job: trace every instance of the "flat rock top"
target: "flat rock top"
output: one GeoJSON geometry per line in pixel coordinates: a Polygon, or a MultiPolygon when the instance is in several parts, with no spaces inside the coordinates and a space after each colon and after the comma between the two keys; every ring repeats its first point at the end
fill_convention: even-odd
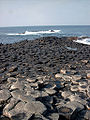
{"type": "Polygon", "coordinates": [[[0,90],[0,103],[4,102],[10,98],[10,96],[11,96],[9,91],[7,90],[0,90]]]}

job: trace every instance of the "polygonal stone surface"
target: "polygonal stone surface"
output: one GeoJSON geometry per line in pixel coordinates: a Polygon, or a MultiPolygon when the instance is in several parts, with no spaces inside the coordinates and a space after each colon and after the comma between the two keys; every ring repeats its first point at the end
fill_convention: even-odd
{"type": "Polygon", "coordinates": [[[7,90],[0,90],[0,103],[4,102],[5,101],[11,97],[9,96],[11,96],[9,91],[7,90]]]}
{"type": "Polygon", "coordinates": [[[30,111],[31,113],[42,114],[45,110],[46,112],[46,108],[44,104],[39,101],[34,101],[36,102],[32,101],[34,102],[28,103],[26,104],[24,108],[26,109],[24,110],[30,111]]]}

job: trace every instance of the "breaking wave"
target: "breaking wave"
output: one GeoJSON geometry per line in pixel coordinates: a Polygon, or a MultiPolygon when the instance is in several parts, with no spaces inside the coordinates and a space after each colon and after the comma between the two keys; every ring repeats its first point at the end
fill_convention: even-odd
{"type": "Polygon", "coordinates": [[[81,38],[83,39],[79,39],[73,42],[76,42],[84,44],[90,45],[90,38],[81,38]]]}
{"type": "Polygon", "coordinates": [[[47,31],[42,31],[32,32],[26,31],[22,33],[9,33],[6,35],[34,35],[47,34],[58,33],[62,30],[49,30],[47,31]]]}

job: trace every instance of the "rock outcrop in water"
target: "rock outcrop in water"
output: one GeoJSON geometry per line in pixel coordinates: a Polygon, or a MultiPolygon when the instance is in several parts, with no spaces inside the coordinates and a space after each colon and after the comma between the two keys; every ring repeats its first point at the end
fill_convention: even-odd
{"type": "Polygon", "coordinates": [[[90,53],[90,46],[77,43],[73,42],[73,38],[72,37],[68,38],[64,37],[63,38],[51,37],[43,37],[45,38],[40,38],[33,41],[28,41],[26,40],[18,43],[10,44],[5,44],[7,45],[0,44],[0,120],[89,120],[90,118],[90,53]]]}

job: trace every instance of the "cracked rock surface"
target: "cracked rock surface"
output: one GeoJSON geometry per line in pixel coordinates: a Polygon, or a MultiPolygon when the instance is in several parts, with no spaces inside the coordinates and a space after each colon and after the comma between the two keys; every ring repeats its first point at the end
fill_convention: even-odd
{"type": "Polygon", "coordinates": [[[54,37],[45,37],[34,40],[27,41],[27,40],[19,42],[19,43],[8,44],[4,45],[5,44],[0,44],[0,120],[89,120],[90,118],[90,53],[90,47],[89,45],[85,45],[74,42],[72,37],[69,38],[65,37],[60,38],[54,37]],[[70,49],[72,48],[77,48],[75,49],[70,49]]]}

